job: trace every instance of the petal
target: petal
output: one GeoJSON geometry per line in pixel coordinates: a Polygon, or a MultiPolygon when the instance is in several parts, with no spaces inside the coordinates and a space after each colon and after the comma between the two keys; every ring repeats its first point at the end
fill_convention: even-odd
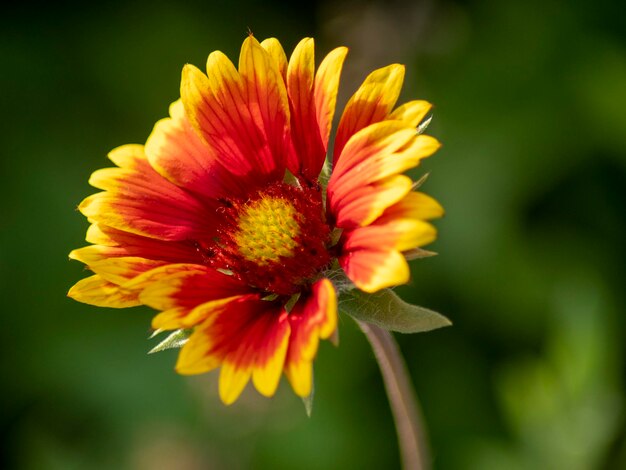
{"type": "MultiPolygon", "coordinates": [[[[107,306],[119,308],[138,305],[142,303],[139,298],[141,287],[129,285],[132,281],[143,276],[155,269],[162,266],[166,262],[135,257],[118,257],[106,258],[92,257],[92,252],[86,250],[91,247],[72,251],[69,257],[86,263],[89,269],[93,271],[96,275],[81,281],[72,288],[68,295],[82,302],[100,306],[107,306]]],[[[108,250],[111,247],[100,247],[108,250]]]]}
{"type": "Polygon", "coordinates": [[[219,387],[220,397],[225,404],[231,404],[238,398],[251,374],[255,387],[266,396],[272,395],[277,387],[284,364],[286,349],[284,345],[290,334],[290,328],[286,318],[286,312],[281,308],[263,306],[256,310],[255,318],[250,321],[247,328],[242,331],[241,342],[225,359],[220,372],[219,387]]]}
{"type": "Polygon", "coordinates": [[[363,250],[350,251],[342,255],[339,259],[339,263],[349,277],[359,289],[365,292],[372,293],[384,288],[407,283],[410,278],[410,272],[406,261],[403,255],[396,251],[363,250]]]}
{"type": "Polygon", "coordinates": [[[166,265],[157,270],[152,271],[150,284],[142,293],[141,297],[146,305],[162,310],[176,306],[195,306],[207,301],[250,293],[250,289],[244,282],[240,281],[233,276],[228,275],[206,266],[189,264],[166,265]]]}
{"type": "Polygon", "coordinates": [[[283,312],[277,321],[272,323],[264,335],[263,340],[258,349],[254,367],[252,377],[255,388],[263,395],[268,397],[273,396],[278,386],[282,372],[289,342],[290,332],[290,326],[287,320],[287,312],[283,312]]]}
{"type": "Polygon", "coordinates": [[[267,155],[257,148],[255,156],[267,174],[272,174],[282,179],[287,159],[287,154],[290,149],[287,144],[289,137],[289,105],[285,83],[273,59],[251,34],[243,43],[239,61],[239,71],[243,80],[249,108],[255,123],[259,128],[267,146],[267,155]]]}
{"type": "Polygon", "coordinates": [[[166,261],[172,263],[200,263],[205,261],[201,251],[195,244],[185,241],[171,242],[145,237],[122,231],[101,224],[93,223],[88,230],[86,240],[95,244],[75,250],[70,253],[70,258],[78,260],[86,264],[103,259],[113,257],[138,257],[155,260],[166,261]]]}
{"type": "Polygon", "coordinates": [[[136,292],[128,291],[113,283],[108,281],[100,276],[94,275],[77,282],[68,292],[68,296],[73,299],[80,302],[100,307],[121,308],[133,307],[142,304],[139,300],[136,292]]]}
{"type": "Polygon", "coordinates": [[[330,52],[322,61],[318,69],[315,79],[315,105],[318,123],[325,153],[327,149],[330,133],[334,116],[339,83],[343,64],[348,51],[347,47],[339,47],[330,52]]]}
{"type": "Polygon", "coordinates": [[[235,401],[251,377],[261,393],[270,395],[275,391],[283,366],[286,349],[285,344],[289,335],[289,326],[286,313],[280,304],[256,299],[241,299],[227,305],[225,309],[207,318],[205,322],[198,326],[188,342],[181,351],[176,368],[180,374],[195,374],[205,372],[221,365],[219,389],[223,403],[229,404],[235,401]]]}
{"type": "Polygon", "coordinates": [[[301,298],[290,313],[288,317],[291,328],[291,336],[285,364],[285,372],[296,394],[302,397],[310,396],[312,383],[312,363],[317,352],[319,338],[328,339],[335,332],[337,325],[337,302],[335,289],[329,279],[322,279],[313,285],[311,294],[301,298]]]}
{"type": "MultiPolygon", "coordinates": [[[[104,226],[96,223],[92,223],[89,227],[86,234],[85,240],[89,243],[100,245],[113,247],[119,245],[116,241],[112,239],[110,235],[105,231],[104,226]]],[[[127,232],[116,231],[123,234],[127,232]]]]}
{"type": "Polygon", "coordinates": [[[103,260],[111,257],[126,256],[125,250],[117,247],[104,246],[100,245],[91,245],[73,250],[69,253],[69,258],[76,260],[88,265],[88,264],[103,260]]]}
{"type": "Polygon", "coordinates": [[[288,168],[295,175],[309,181],[316,181],[325,160],[329,136],[333,118],[340,75],[343,61],[347,52],[346,48],[335,49],[321,62],[319,72],[315,74],[314,43],[313,38],[304,38],[296,47],[288,63],[281,45],[272,37],[260,43],[268,52],[283,78],[287,87],[290,109],[291,140],[293,147],[288,153],[288,168]]]}
{"type": "Polygon", "coordinates": [[[430,224],[421,220],[407,219],[398,219],[382,224],[377,223],[366,227],[361,227],[347,233],[344,238],[344,242],[342,248],[347,252],[363,249],[382,251],[393,250],[404,251],[425,245],[435,240],[436,236],[436,229],[430,224]]]}
{"type": "Polygon", "coordinates": [[[114,164],[121,168],[140,170],[145,167],[145,159],[144,146],[137,144],[127,144],[116,148],[109,152],[107,156],[114,164]]]}
{"type": "MultiPolygon", "coordinates": [[[[394,174],[402,173],[417,166],[421,160],[430,156],[441,146],[435,138],[425,135],[416,135],[415,130],[407,127],[400,121],[386,121],[368,127],[354,136],[345,147],[342,158],[333,172],[334,179],[342,179],[344,183],[353,186],[370,183],[394,174]]],[[[345,186],[344,191],[349,190],[345,186]]]]}
{"type": "Polygon", "coordinates": [[[432,104],[426,101],[420,100],[416,100],[405,103],[397,108],[389,115],[389,119],[391,119],[403,121],[412,127],[417,127],[422,122],[424,118],[432,109],[432,104]]]}
{"type": "Polygon", "coordinates": [[[261,46],[268,52],[281,76],[285,79],[287,72],[288,63],[286,55],[282,46],[279,41],[275,38],[269,38],[261,41],[261,46]]]}
{"type": "Polygon", "coordinates": [[[291,108],[291,120],[292,138],[295,152],[289,162],[289,169],[295,175],[302,176],[313,182],[319,174],[325,158],[325,145],[322,140],[318,125],[314,96],[315,67],[314,56],[314,42],[312,38],[304,38],[296,47],[290,59],[286,78],[291,108]]]}
{"type": "Polygon", "coordinates": [[[219,392],[220,398],[225,405],[229,405],[235,402],[239,397],[249,380],[252,374],[252,366],[248,364],[242,365],[235,362],[225,361],[221,367],[219,381],[219,392]]]}
{"type": "Polygon", "coordinates": [[[197,68],[188,64],[183,69],[181,83],[181,97],[188,119],[204,140],[219,156],[221,163],[235,174],[241,176],[248,175],[257,170],[254,159],[250,158],[256,146],[261,146],[259,137],[254,126],[243,95],[243,86],[239,75],[230,61],[218,50],[209,56],[207,66],[210,79],[197,68]]]}
{"type": "Polygon", "coordinates": [[[399,219],[414,219],[427,220],[444,216],[444,208],[432,197],[420,192],[410,192],[402,200],[385,210],[381,217],[375,222],[380,224],[399,219]]]}
{"type": "Polygon", "coordinates": [[[183,69],[180,93],[189,122],[200,134],[206,143],[212,147],[224,166],[240,177],[256,172],[261,173],[254,157],[254,148],[262,145],[253,124],[244,99],[241,78],[228,58],[218,51],[210,54],[207,65],[210,79],[194,66],[187,64],[183,69]]]}
{"type": "Polygon", "coordinates": [[[369,75],[357,91],[350,99],[345,108],[338,127],[334,150],[334,161],[337,162],[345,145],[352,135],[367,126],[385,119],[395,104],[399,96],[404,77],[405,67],[396,63],[386,67],[376,70],[369,75]]]}
{"type": "Polygon", "coordinates": [[[165,240],[181,240],[210,238],[213,234],[210,220],[214,218],[208,210],[198,207],[196,212],[182,201],[177,201],[172,198],[164,198],[155,194],[145,196],[138,192],[132,194],[101,192],[88,197],[81,202],[79,209],[83,215],[94,221],[125,231],[139,235],[165,240]]]}
{"type": "MultiPolygon", "coordinates": [[[[243,345],[245,335],[257,318],[262,317],[259,313],[260,301],[252,302],[245,299],[241,299],[228,306],[225,310],[207,318],[203,323],[197,326],[189,340],[182,349],[179,355],[176,367],[176,371],[181,374],[190,375],[207,372],[223,364],[227,357],[243,345]]],[[[253,362],[251,359],[248,364],[250,368],[253,362]]]]}
{"type": "Polygon", "coordinates": [[[126,146],[115,150],[108,156],[123,167],[98,170],[91,175],[90,184],[106,191],[87,197],[79,206],[79,210],[93,222],[96,222],[139,235],[167,240],[195,239],[210,236],[214,233],[210,223],[215,217],[214,213],[189,194],[166,180],[151,168],[139,146],[126,146]]]}
{"type": "Polygon", "coordinates": [[[342,198],[334,198],[331,205],[336,221],[336,226],[342,228],[351,228],[370,224],[388,208],[398,202],[410,192],[412,187],[412,181],[409,177],[402,175],[396,175],[375,183],[359,187],[355,189],[342,198]]]}
{"type": "Polygon", "coordinates": [[[334,166],[331,182],[345,175],[355,177],[359,170],[369,162],[382,160],[392,164],[391,155],[405,147],[415,137],[415,130],[400,121],[385,121],[371,125],[352,136],[342,152],[341,157],[334,166]]]}
{"type": "Polygon", "coordinates": [[[243,192],[236,178],[220,163],[218,154],[198,136],[186,117],[182,102],[178,100],[170,106],[170,118],[166,118],[157,122],[146,143],[145,152],[150,165],[161,175],[176,185],[208,198],[216,198],[243,192]]]}
{"type": "Polygon", "coordinates": [[[399,174],[419,164],[420,160],[434,153],[440,145],[432,136],[416,135],[414,128],[408,128],[402,121],[385,121],[367,127],[353,136],[345,147],[341,158],[334,169],[328,184],[329,211],[333,216],[338,226],[344,228],[367,225],[375,220],[386,209],[399,201],[409,193],[412,184],[408,178],[399,174]]]}
{"type": "MultiPolygon", "coordinates": [[[[118,257],[116,258],[108,258],[89,263],[88,267],[102,278],[117,285],[122,285],[142,274],[164,265],[164,261],[150,260],[138,257],[118,257]]],[[[71,256],[76,254],[76,250],[69,255],[71,256]]]]}
{"type": "Polygon", "coordinates": [[[247,181],[249,185],[258,185],[283,178],[288,147],[285,143],[288,136],[288,102],[283,80],[273,60],[254,38],[248,37],[242,46],[239,73],[225,55],[218,51],[211,54],[207,61],[207,76],[195,67],[188,65],[184,67],[181,85],[181,97],[189,120],[208,144],[214,148],[224,166],[247,181]]]}
{"type": "Polygon", "coordinates": [[[225,310],[230,303],[242,301],[246,299],[258,299],[258,295],[249,294],[247,295],[239,295],[210,301],[200,304],[193,308],[186,306],[179,306],[170,308],[160,313],[153,318],[152,323],[152,328],[156,330],[172,330],[184,328],[191,328],[201,323],[209,317],[225,310]]]}
{"type": "Polygon", "coordinates": [[[301,397],[306,397],[310,396],[313,389],[313,361],[307,360],[299,360],[291,359],[285,369],[285,373],[295,393],[301,397]]]}

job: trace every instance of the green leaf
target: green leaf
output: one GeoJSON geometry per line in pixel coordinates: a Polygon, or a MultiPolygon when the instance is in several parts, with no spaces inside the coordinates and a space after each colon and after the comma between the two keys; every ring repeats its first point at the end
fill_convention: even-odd
{"type": "Polygon", "coordinates": [[[371,295],[355,289],[341,295],[339,301],[339,309],[360,321],[371,323],[387,330],[403,333],[411,333],[424,332],[451,325],[450,320],[438,313],[428,309],[406,303],[390,289],[385,289],[371,295]]]}
{"type": "Polygon", "coordinates": [[[182,347],[187,341],[193,330],[191,329],[180,329],[173,332],[166,338],[156,346],[147,353],[151,354],[169,349],[182,347]]]}

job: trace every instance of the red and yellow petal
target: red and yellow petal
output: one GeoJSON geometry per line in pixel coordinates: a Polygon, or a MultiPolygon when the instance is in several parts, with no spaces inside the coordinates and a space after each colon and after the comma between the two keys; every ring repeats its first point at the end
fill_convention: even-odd
{"type": "Polygon", "coordinates": [[[411,219],[428,220],[444,216],[444,209],[435,199],[428,195],[420,192],[410,192],[400,201],[392,206],[388,207],[382,215],[376,221],[377,224],[382,224],[399,219],[411,219]]]}
{"type": "Polygon", "coordinates": [[[315,179],[321,170],[325,157],[325,148],[319,130],[317,120],[314,97],[315,68],[314,53],[314,42],[312,38],[304,38],[296,47],[290,59],[288,66],[286,80],[292,114],[291,119],[291,133],[295,152],[289,162],[289,170],[296,175],[302,175],[311,181],[315,179]]]}
{"type": "Polygon", "coordinates": [[[262,47],[266,50],[274,62],[277,69],[283,78],[286,81],[286,77],[288,65],[287,57],[283,48],[279,41],[275,38],[269,38],[264,40],[260,43],[262,47]]]}
{"type": "Polygon", "coordinates": [[[208,58],[208,72],[211,79],[194,66],[188,64],[183,68],[181,86],[181,97],[189,120],[205,141],[220,157],[221,162],[239,176],[248,175],[257,170],[255,162],[247,157],[254,147],[260,145],[260,138],[252,125],[252,120],[244,99],[241,80],[232,63],[222,53],[214,52],[208,58]]]}
{"type": "Polygon", "coordinates": [[[146,162],[143,145],[135,144],[126,144],[118,147],[109,152],[107,156],[115,165],[121,168],[140,171],[146,167],[146,162]]]}
{"type": "Polygon", "coordinates": [[[251,34],[243,43],[239,61],[239,72],[242,78],[247,97],[248,106],[256,124],[260,129],[267,146],[267,156],[257,147],[255,156],[265,173],[275,175],[282,178],[288,154],[291,150],[289,146],[289,106],[286,88],[282,77],[273,59],[251,34]]]}
{"type": "Polygon", "coordinates": [[[170,117],[158,121],[146,143],[145,152],[150,165],[166,179],[178,186],[208,198],[215,198],[242,193],[243,188],[233,174],[223,166],[217,153],[199,137],[187,119],[182,102],[178,100],[170,105],[170,117]]]}
{"type": "Polygon", "coordinates": [[[353,228],[345,231],[341,240],[342,254],[339,260],[341,266],[357,287],[366,292],[375,292],[383,288],[408,282],[410,274],[403,252],[408,252],[436,240],[436,228],[424,220],[443,216],[443,208],[432,198],[422,193],[410,192],[400,201],[387,208],[380,217],[367,226],[353,228]]]}
{"type": "Polygon", "coordinates": [[[439,143],[431,137],[423,135],[417,135],[414,128],[399,120],[388,120],[368,126],[353,136],[344,148],[341,159],[337,162],[328,184],[328,197],[329,211],[339,228],[350,228],[369,225],[389,207],[397,203],[410,192],[412,183],[406,176],[400,175],[405,171],[418,165],[421,159],[428,157],[438,149],[439,143]]]}
{"type": "Polygon", "coordinates": [[[87,197],[79,206],[79,210],[92,221],[138,235],[166,240],[177,240],[192,239],[212,234],[211,222],[214,218],[213,212],[191,195],[162,177],[149,164],[141,146],[127,145],[114,150],[109,156],[120,168],[107,168],[94,172],[90,179],[90,184],[106,191],[87,197]]]}
{"type": "Polygon", "coordinates": [[[344,253],[339,259],[339,263],[349,277],[360,290],[368,293],[372,293],[387,287],[405,284],[410,280],[410,271],[405,257],[397,251],[384,251],[373,249],[363,249],[344,253]]]}
{"type": "Polygon", "coordinates": [[[366,226],[378,218],[385,210],[399,201],[411,191],[413,182],[409,177],[402,175],[395,175],[374,183],[357,188],[340,199],[334,199],[331,208],[338,227],[345,228],[351,228],[359,226],[366,226]]]}
{"type": "Polygon", "coordinates": [[[394,160],[398,152],[413,139],[414,131],[396,121],[385,121],[368,127],[353,137],[345,148],[345,158],[339,161],[333,171],[328,184],[328,209],[341,228],[356,224],[367,224],[387,207],[398,201],[411,189],[405,178],[391,175],[383,165],[395,166],[394,160]],[[379,166],[378,174],[372,171],[373,164],[379,166]]]}
{"type": "Polygon", "coordinates": [[[344,61],[348,52],[347,47],[339,47],[330,52],[322,61],[319,66],[315,79],[314,91],[317,120],[325,152],[327,149],[334,116],[340,78],[344,61]]]}
{"type": "Polygon", "coordinates": [[[289,112],[286,92],[283,80],[272,58],[252,36],[243,43],[240,58],[239,72],[225,55],[219,51],[211,54],[207,61],[207,75],[191,65],[184,66],[181,86],[181,96],[188,119],[207,143],[220,157],[222,164],[249,184],[254,186],[270,181],[282,179],[286,160],[289,112]]]}
{"type": "Polygon", "coordinates": [[[348,49],[342,46],[330,52],[322,61],[317,72],[315,72],[314,49],[314,39],[306,38],[299,42],[288,62],[281,44],[274,38],[268,38],[260,44],[269,54],[284,80],[288,92],[291,119],[290,130],[293,151],[288,153],[288,168],[294,175],[313,181],[317,178],[325,160],[335,107],[341,70],[348,49]]]}
{"type": "Polygon", "coordinates": [[[122,285],[135,278],[149,271],[162,266],[167,263],[161,261],[148,259],[137,257],[114,257],[88,263],[88,268],[101,277],[115,284],[122,285]]]}
{"type": "MultiPolygon", "coordinates": [[[[91,223],[87,231],[85,239],[88,243],[91,243],[95,245],[99,245],[113,247],[119,244],[112,238],[103,225],[96,223],[91,223]]],[[[128,233],[126,232],[118,231],[114,229],[111,230],[121,233],[128,233]]]]}
{"type": "Polygon", "coordinates": [[[404,122],[413,127],[417,127],[424,119],[431,110],[433,105],[428,102],[423,100],[416,100],[405,103],[397,108],[389,115],[388,119],[399,120],[404,122]]]}
{"type": "Polygon", "coordinates": [[[137,257],[173,263],[192,263],[201,262],[202,258],[194,244],[187,241],[171,242],[145,237],[122,231],[93,222],[88,229],[86,239],[91,245],[74,250],[70,254],[70,258],[87,264],[108,258],[123,257],[137,257]]]}
{"type": "Polygon", "coordinates": [[[378,251],[386,251],[390,250],[401,251],[405,251],[428,244],[435,240],[436,236],[436,230],[430,223],[416,219],[398,219],[382,224],[373,224],[365,227],[361,227],[351,231],[346,234],[342,246],[344,252],[349,252],[362,249],[375,249],[378,251]]]}
{"type": "Polygon", "coordinates": [[[407,126],[402,121],[388,120],[368,126],[353,135],[343,149],[340,160],[335,163],[328,188],[337,186],[339,177],[348,181],[359,177],[360,170],[371,161],[386,161],[389,165],[393,164],[392,155],[402,149],[411,142],[415,135],[415,130],[407,126]]]}
{"type": "Polygon", "coordinates": [[[435,138],[425,135],[414,135],[404,146],[397,150],[387,159],[382,155],[377,155],[364,160],[350,170],[351,176],[350,181],[353,185],[366,184],[397,174],[402,173],[419,165],[421,160],[430,156],[441,146],[435,138]]]}
{"type": "Polygon", "coordinates": [[[68,292],[69,297],[77,301],[88,304],[101,307],[118,308],[126,308],[141,305],[141,302],[138,297],[138,292],[124,289],[98,275],[94,275],[78,281],[68,292]]]}
{"type": "MultiPolygon", "coordinates": [[[[175,306],[161,312],[154,317],[152,321],[152,328],[155,330],[174,330],[184,328],[192,328],[205,320],[209,317],[225,310],[230,303],[240,301],[244,299],[259,299],[258,295],[252,294],[244,294],[208,301],[194,307],[184,306],[175,306]]],[[[144,304],[145,302],[140,294],[140,299],[144,304]]]]}
{"type": "Polygon", "coordinates": [[[159,197],[155,194],[144,197],[137,192],[133,194],[102,192],[88,197],[81,202],[79,209],[85,216],[97,222],[139,235],[166,240],[181,240],[199,238],[206,235],[211,228],[206,219],[212,218],[209,211],[199,208],[199,213],[195,213],[186,205],[170,199],[162,204],[164,198],[159,197]],[[202,212],[207,216],[205,220],[201,216],[202,212]],[[160,210],[155,210],[158,206],[160,210]]]}
{"type": "Polygon", "coordinates": [[[329,185],[333,193],[345,194],[355,187],[375,181],[391,175],[401,173],[418,165],[421,160],[433,154],[441,146],[437,140],[427,135],[417,135],[413,128],[398,120],[388,120],[367,127],[352,137],[344,149],[342,157],[333,170],[329,185]]]}
{"type": "Polygon", "coordinates": [[[335,107],[341,69],[347,52],[347,48],[338,48],[324,58],[317,73],[315,73],[314,42],[313,38],[304,38],[296,47],[289,61],[286,77],[287,90],[289,95],[291,114],[291,134],[295,152],[290,156],[289,167],[291,172],[312,182],[318,177],[325,160],[328,143],[335,107]]]}
{"type": "Polygon", "coordinates": [[[96,274],[87,280],[80,281],[70,289],[68,296],[81,302],[99,306],[107,306],[117,308],[121,308],[125,306],[133,306],[141,304],[139,298],[140,288],[127,285],[133,280],[165,264],[163,261],[151,260],[138,257],[123,257],[103,258],[92,260],[82,250],[74,250],[70,255],[70,257],[87,263],[87,267],[96,274]]]}
{"type": "Polygon", "coordinates": [[[141,288],[139,297],[142,303],[162,312],[153,318],[152,328],[165,330],[191,327],[203,321],[211,314],[224,308],[228,303],[250,295],[251,291],[247,285],[233,277],[222,273],[206,266],[190,264],[168,264],[136,278],[125,287],[141,288]]]}
{"type": "Polygon", "coordinates": [[[177,371],[182,374],[196,374],[206,372],[221,365],[219,384],[220,397],[225,404],[230,404],[236,400],[251,377],[256,388],[265,395],[272,395],[278,385],[283,368],[290,330],[287,314],[281,305],[273,302],[256,299],[241,299],[231,303],[223,310],[209,317],[205,322],[198,326],[180,353],[176,367],[177,371]]]}
{"type": "Polygon", "coordinates": [[[384,120],[389,115],[399,96],[404,78],[405,69],[403,65],[393,64],[376,70],[369,75],[354,95],[349,100],[342,115],[337,131],[334,150],[334,162],[337,163],[341,158],[342,150],[352,135],[371,124],[384,120]]]}
{"type": "Polygon", "coordinates": [[[256,389],[263,395],[268,397],[274,394],[278,386],[283,371],[291,330],[287,317],[287,312],[282,311],[277,321],[268,327],[263,340],[258,349],[253,370],[252,377],[253,383],[256,389]]]}
{"type": "Polygon", "coordinates": [[[296,394],[302,397],[310,395],[312,387],[312,364],[317,352],[319,339],[328,339],[334,334],[337,326],[337,301],[335,289],[329,279],[322,279],[314,284],[310,294],[301,298],[290,313],[288,318],[291,329],[291,336],[285,364],[285,373],[296,394]]]}

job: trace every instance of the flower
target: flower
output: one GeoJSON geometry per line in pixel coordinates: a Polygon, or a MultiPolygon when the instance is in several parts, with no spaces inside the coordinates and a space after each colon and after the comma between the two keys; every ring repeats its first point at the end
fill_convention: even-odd
{"type": "Polygon", "coordinates": [[[348,102],[339,122],[331,158],[333,170],[326,182],[324,169],[341,71],[347,49],[341,46],[328,54],[315,71],[313,38],[302,39],[288,61],[280,43],[274,38],[260,42],[250,35],[243,43],[237,69],[221,51],[209,54],[206,74],[190,64],[182,69],[181,98],[170,106],[170,117],[158,121],[145,145],[123,145],[108,154],[115,167],[94,171],[89,184],[103,191],[88,197],[78,207],[91,223],[85,239],[92,245],[72,251],[70,257],[84,263],[95,274],[75,284],[68,295],[76,300],[98,306],[121,308],[144,304],[160,311],[151,321],[155,330],[194,330],[180,352],[175,369],[182,374],[199,374],[220,367],[219,390],[223,403],[234,403],[250,379],[262,395],[273,396],[283,371],[298,396],[309,396],[312,385],[312,365],[320,339],[333,339],[337,326],[337,292],[332,281],[340,271],[360,290],[370,293],[409,281],[407,253],[436,239],[435,228],[425,220],[442,215],[442,208],[433,198],[415,191],[413,181],[404,173],[438,150],[438,140],[415,131],[432,107],[426,101],[412,101],[394,109],[403,81],[404,67],[396,64],[373,71],[348,102]]]}

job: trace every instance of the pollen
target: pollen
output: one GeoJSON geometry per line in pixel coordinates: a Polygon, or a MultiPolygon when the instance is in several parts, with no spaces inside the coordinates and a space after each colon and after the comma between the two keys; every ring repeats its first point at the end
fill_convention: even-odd
{"type": "Polygon", "coordinates": [[[259,198],[245,206],[240,213],[237,223],[237,229],[233,236],[239,252],[242,257],[260,266],[279,261],[283,258],[289,258],[295,255],[300,233],[300,216],[293,205],[287,199],[272,197],[259,198]]]}

